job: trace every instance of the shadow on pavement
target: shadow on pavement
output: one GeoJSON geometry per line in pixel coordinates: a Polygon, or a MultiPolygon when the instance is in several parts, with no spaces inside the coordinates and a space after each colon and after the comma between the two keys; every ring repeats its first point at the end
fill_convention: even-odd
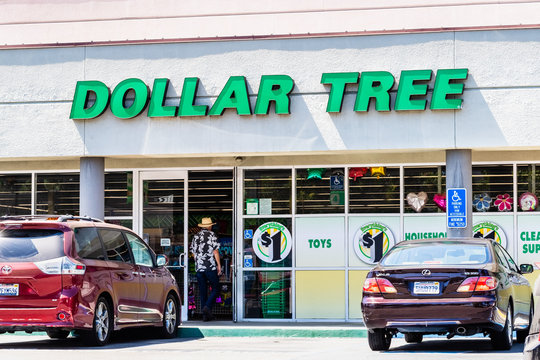
{"type": "Polygon", "coordinates": [[[46,349],[50,350],[73,349],[103,349],[107,350],[114,349],[131,348],[141,346],[146,346],[154,344],[161,344],[169,342],[188,342],[198,339],[183,338],[163,339],[158,336],[155,328],[140,328],[138,329],[126,329],[119,331],[113,333],[112,338],[109,344],[103,347],[94,347],[86,346],[77,336],[72,334],[66,339],[51,339],[36,335],[18,336],[14,337],[14,341],[8,340],[12,335],[0,335],[2,338],[2,342],[0,342],[0,349],[46,349]]]}
{"type": "Polygon", "coordinates": [[[418,344],[406,344],[402,345],[396,344],[392,344],[391,348],[387,351],[396,353],[397,352],[434,352],[459,353],[463,352],[498,353],[506,353],[510,354],[515,353],[523,353],[524,344],[514,344],[510,350],[505,351],[493,350],[491,343],[489,338],[455,339],[448,340],[444,339],[429,339],[429,338],[418,344]]]}

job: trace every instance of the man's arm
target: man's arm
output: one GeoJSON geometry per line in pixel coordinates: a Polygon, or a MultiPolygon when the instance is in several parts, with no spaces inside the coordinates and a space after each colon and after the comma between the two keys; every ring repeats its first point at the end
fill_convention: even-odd
{"type": "Polygon", "coordinates": [[[221,269],[220,256],[219,252],[217,249],[213,251],[213,254],[216,260],[217,266],[218,275],[220,275],[222,273],[221,269]]]}

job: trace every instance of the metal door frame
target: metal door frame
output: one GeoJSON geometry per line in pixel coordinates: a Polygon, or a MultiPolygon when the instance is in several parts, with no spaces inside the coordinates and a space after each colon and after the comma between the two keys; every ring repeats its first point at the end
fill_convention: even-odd
{"type": "Polygon", "coordinates": [[[182,321],[188,320],[188,263],[187,265],[188,258],[187,254],[189,245],[188,236],[188,170],[143,170],[134,172],[133,187],[134,195],[133,193],[135,212],[133,227],[141,237],[143,233],[143,182],[146,180],[183,180],[184,184],[184,228],[183,232],[184,238],[184,253],[180,255],[179,262],[179,266],[184,269],[184,288],[180,289],[183,298],[181,312],[181,317],[182,321]]]}

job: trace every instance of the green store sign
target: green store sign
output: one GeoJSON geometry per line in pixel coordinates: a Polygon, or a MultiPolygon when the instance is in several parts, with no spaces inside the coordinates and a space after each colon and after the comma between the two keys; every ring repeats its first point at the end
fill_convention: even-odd
{"type": "MultiPolygon", "coordinates": [[[[294,88],[294,81],[289,75],[262,75],[260,82],[254,109],[249,99],[248,84],[244,76],[231,76],[211,106],[196,104],[199,77],[185,77],[178,105],[165,105],[165,100],[170,81],[165,78],[155,79],[151,90],[142,80],[135,78],[123,80],[112,91],[101,81],[77,81],[70,115],[70,119],[91,119],[100,116],[109,106],[113,115],[124,120],[141,115],[147,109],[147,117],[180,117],[221,116],[227,108],[235,110],[238,115],[268,115],[272,103],[276,114],[290,114],[291,94],[294,88]]],[[[372,71],[368,72],[322,73],[321,83],[329,87],[330,91],[326,112],[331,113],[341,113],[346,87],[357,85],[357,91],[354,112],[367,112],[371,101],[374,101],[376,111],[391,111],[390,91],[394,88],[395,78],[391,73],[384,71],[372,71]]],[[[401,72],[393,110],[398,111],[424,111],[427,105],[428,85],[433,76],[433,70],[410,70],[401,72]]],[[[468,69],[441,69],[436,72],[430,104],[430,110],[452,110],[461,109],[463,100],[459,96],[463,95],[464,87],[463,81],[468,77],[468,69]]]]}

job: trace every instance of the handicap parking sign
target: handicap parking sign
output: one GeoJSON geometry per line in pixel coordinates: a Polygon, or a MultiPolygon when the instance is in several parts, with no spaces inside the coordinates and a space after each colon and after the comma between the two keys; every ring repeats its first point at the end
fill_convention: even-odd
{"type": "Polygon", "coordinates": [[[252,255],[245,255],[244,258],[244,267],[247,268],[252,268],[253,266],[253,259],[252,255]]]}
{"type": "Polygon", "coordinates": [[[447,216],[448,228],[467,228],[467,203],[466,188],[447,188],[447,216]]]}

